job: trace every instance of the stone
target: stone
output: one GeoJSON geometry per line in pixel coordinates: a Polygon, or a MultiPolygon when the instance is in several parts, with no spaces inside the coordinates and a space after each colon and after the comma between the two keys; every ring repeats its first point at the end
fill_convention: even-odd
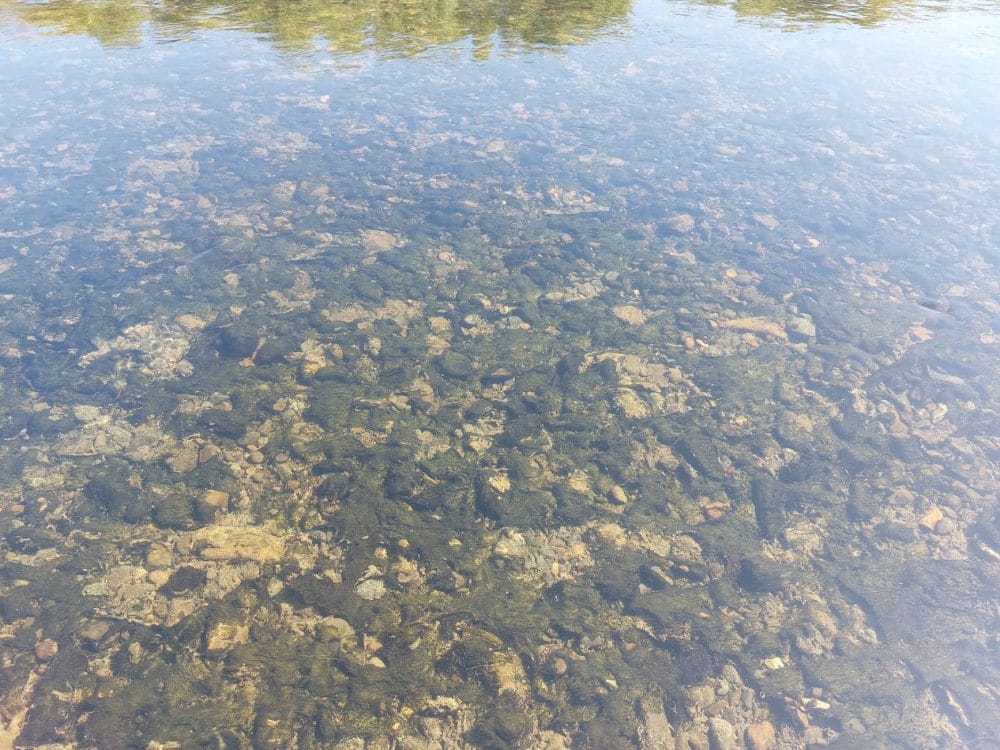
{"type": "Polygon", "coordinates": [[[621,412],[626,418],[632,418],[641,419],[649,416],[650,410],[648,406],[638,394],[632,388],[619,388],[615,396],[615,404],[621,412]]]}
{"type": "Polygon", "coordinates": [[[630,325],[641,325],[646,322],[647,315],[638,307],[633,305],[621,305],[613,308],[612,311],[617,318],[630,325]]]}
{"type": "Polygon", "coordinates": [[[934,531],[939,523],[944,517],[943,513],[940,508],[934,506],[922,516],[920,518],[918,522],[921,527],[929,531],[934,531]]]}
{"type": "Polygon", "coordinates": [[[36,659],[40,662],[47,662],[54,658],[58,652],[59,646],[57,642],[51,639],[45,639],[36,644],[34,651],[36,659]]]}
{"type": "Polygon", "coordinates": [[[389,251],[395,247],[397,243],[397,238],[392,233],[382,230],[373,229],[362,231],[362,244],[365,250],[371,253],[377,253],[389,251]]]}
{"type": "Polygon", "coordinates": [[[502,493],[511,489],[511,483],[509,477],[504,473],[498,473],[492,475],[487,479],[487,483],[495,490],[502,493]]]}
{"type": "Polygon", "coordinates": [[[667,719],[661,700],[647,696],[638,701],[642,720],[638,728],[641,750],[673,750],[675,743],[672,727],[667,719]]]}
{"type": "Polygon", "coordinates": [[[359,582],[355,588],[355,593],[363,599],[371,601],[380,599],[386,594],[386,587],[383,581],[377,578],[373,578],[359,582]]]}
{"type": "Polygon", "coordinates": [[[229,498],[228,494],[218,490],[210,489],[205,492],[202,497],[203,502],[208,505],[220,509],[226,509],[228,506],[229,498]]]}
{"type": "Polygon", "coordinates": [[[673,230],[680,234],[686,234],[692,231],[696,225],[694,219],[691,215],[684,213],[686,214],[679,214],[672,217],[668,220],[668,223],[673,230]]]}
{"type": "Polygon", "coordinates": [[[250,526],[235,526],[209,525],[191,533],[191,540],[198,556],[203,559],[219,561],[240,559],[253,561],[261,563],[276,562],[282,559],[285,549],[285,543],[282,538],[260,527],[250,526]]]}
{"type": "Polygon", "coordinates": [[[148,552],[146,558],[146,567],[152,569],[158,569],[170,567],[173,562],[173,554],[168,546],[161,544],[152,544],[148,552]]]}
{"type": "Polygon", "coordinates": [[[714,750],[735,750],[737,743],[737,739],[736,730],[730,722],[722,718],[716,717],[711,717],[708,722],[710,746],[714,750]]]}
{"type": "Polygon", "coordinates": [[[956,523],[947,517],[943,517],[937,524],[934,529],[935,533],[941,536],[946,536],[955,532],[957,528],[956,523]]]}
{"type": "Polygon", "coordinates": [[[765,334],[783,341],[788,341],[788,336],[783,327],[778,323],[764,318],[754,317],[739,318],[724,320],[717,322],[718,327],[756,334],[765,334]]]}
{"type": "Polygon", "coordinates": [[[210,627],[206,637],[206,652],[216,652],[228,650],[235,645],[249,642],[249,626],[245,624],[240,624],[228,622],[216,622],[210,627]]]}
{"type": "Polygon", "coordinates": [[[623,488],[619,485],[614,485],[608,493],[608,498],[614,503],[620,505],[624,505],[628,503],[629,499],[627,494],[623,488]]]}
{"type": "Polygon", "coordinates": [[[747,726],[745,732],[745,740],[748,750],[770,750],[773,746],[775,742],[775,730],[772,724],[768,721],[765,721],[747,726]]]}
{"type": "Polygon", "coordinates": [[[807,338],[816,338],[816,329],[815,325],[811,319],[807,317],[795,317],[788,321],[788,328],[800,336],[807,338]]]}
{"type": "Polygon", "coordinates": [[[107,635],[111,627],[110,623],[103,621],[93,621],[82,626],[77,632],[78,636],[83,640],[93,643],[100,641],[107,635]]]}

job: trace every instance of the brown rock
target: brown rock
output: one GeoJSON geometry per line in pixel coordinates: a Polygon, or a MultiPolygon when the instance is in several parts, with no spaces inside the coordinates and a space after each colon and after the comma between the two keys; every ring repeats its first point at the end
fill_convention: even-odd
{"type": "Polygon", "coordinates": [[[41,662],[47,662],[54,658],[59,649],[58,643],[51,639],[44,639],[35,646],[34,652],[37,660],[41,662]]]}
{"type": "Polygon", "coordinates": [[[203,496],[203,501],[209,506],[220,509],[225,509],[228,507],[229,497],[226,493],[218,490],[207,490],[203,496]]]}
{"type": "Polygon", "coordinates": [[[86,641],[93,642],[101,641],[107,634],[111,628],[110,623],[103,621],[95,621],[83,625],[77,632],[80,638],[86,641]]]}
{"type": "Polygon", "coordinates": [[[748,750],[769,750],[773,747],[775,740],[775,730],[773,726],[770,722],[765,721],[748,726],[745,731],[745,739],[748,750]]]}

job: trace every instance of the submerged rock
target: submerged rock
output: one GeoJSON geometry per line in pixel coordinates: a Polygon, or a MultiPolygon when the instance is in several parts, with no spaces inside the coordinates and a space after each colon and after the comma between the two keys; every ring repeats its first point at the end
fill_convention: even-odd
{"type": "Polygon", "coordinates": [[[276,562],[282,559],[285,551],[285,542],[283,538],[261,527],[243,526],[210,525],[191,533],[191,541],[196,552],[201,559],[221,561],[242,559],[261,563],[276,562]]]}

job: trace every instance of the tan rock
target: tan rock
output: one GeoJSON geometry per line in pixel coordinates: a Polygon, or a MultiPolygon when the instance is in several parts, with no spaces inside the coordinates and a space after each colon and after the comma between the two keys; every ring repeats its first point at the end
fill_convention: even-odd
{"type": "Polygon", "coordinates": [[[647,317],[640,307],[632,305],[621,305],[613,308],[612,311],[615,316],[621,320],[631,325],[641,325],[646,322],[647,317]]]}
{"type": "Polygon", "coordinates": [[[623,488],[619,485],[614,485],[608,493],[609,499],[614,503],[620,505],[624,505],[628,503],[629,497],[623,488]]]}
{"type": "Polygon", "coordinates": [[[930,531],[934,531],[938,524],[944,517],[943,513],[940,508],[934,506],[920,518],[918,522],[921,527],[930,531]]]}
{"type": "Polygon", "coordinates": [[[228,494],[218,490],[211,489],[205,492],[203,496],[203,499],[206,504],[212,507],[220,509],[224,509],[228,508],[229,498],[228,494]]]}
{"type": "Polygon", "coordinates": [[[718,327],[722,328],[754,333],[769,335],[784,341],[788,341],[788,336],[783,327],[776,322],[764,318],[754,317],[745,317],[719,321],[717,323],[718,327]]]}
{"type": "Polygon", "coordinates": [[[650,408],[642,398],[632,388],[619,388],[615,396],[615,403],[618,408],[626,418],[632,418],[641,419],[649,416],[650,412],[650,408]]]}
{"type": "Polygon", "coordinates": [[[489,477],[487,481],[490,486],[495,490],[502,493],[510,490],[511,486],[509,477],[503,473],[498,473],[489,477]]]}
{"type": "Polygon", "coordinates": [[[362,232],[362,244],[365,250],[372,253],[385,252],[394,248],[397,243],[397,239],[392,233],[382,230],[366,230],[362,232]]]}
{"type": "Polygon", "coordinates": [[[164,569],[160,569],[151,571],[148,576],[149,581],[159,588],[166,584],[169,580],[171,576],[171,571],[164,569]]]}
{"type": "Polygon", "coordinates": [[[747,726],[745,730],[745,739],[748,750],[770,750],[773,746],[775,742],[775,729],[769,721],[765,721],[747,726]]]}
{"type": "Polygon", "coordinates": [[[173,562],[173,556],[169,547],[163,544],[152,544],[146,558],[146,567],[153,569],[166,568],[171,566],[173,562]]]}
{"type": "Polygon", "coordinates": [[[103,621],[96,621],[85,624],[77,632],[78,636],[83,640],[91,642],[98,642],[106,636],[110,629],[110,623],[103,621]]]}
{"type": "Polygon", "coordinates": [[[284,556],[285,543],[282,538],[259,527],[248,526],[244,527],[234,526],[210,525],[193,532],[191,537],[195,551],[204,560],[229,560],[240,559],[261,562],[277,562],[284,556]]]}
{"type": "Polygon", "coordinates": [[[639,708],[642,713],[642,722],[639,726],[639,747],[643,750],[674,750],[674,734],[666,715],[663,710],[663,704],[656,698],[647,696],[639,701],[639,708]]]}
{"type": "Polygon", "coordinates": [[[249,642],[249,626],[245,624],[239,624],[227,622],[216,622],[209,630],[206,636],[206,651],[215,652],[227,650],[235,645],[249,642]]]}

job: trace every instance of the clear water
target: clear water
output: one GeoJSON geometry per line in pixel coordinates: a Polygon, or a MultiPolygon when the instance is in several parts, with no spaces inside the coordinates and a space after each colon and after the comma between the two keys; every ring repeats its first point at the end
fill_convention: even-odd
{"type": "Polygon", "coordinates": [[[1000,376],[1000,188],[1000,9],[994,2],[767,2],[571,1],[154,3],[2,0],[0,21],[0,748],[878,748],[1000,747],[1000,376]]]}

